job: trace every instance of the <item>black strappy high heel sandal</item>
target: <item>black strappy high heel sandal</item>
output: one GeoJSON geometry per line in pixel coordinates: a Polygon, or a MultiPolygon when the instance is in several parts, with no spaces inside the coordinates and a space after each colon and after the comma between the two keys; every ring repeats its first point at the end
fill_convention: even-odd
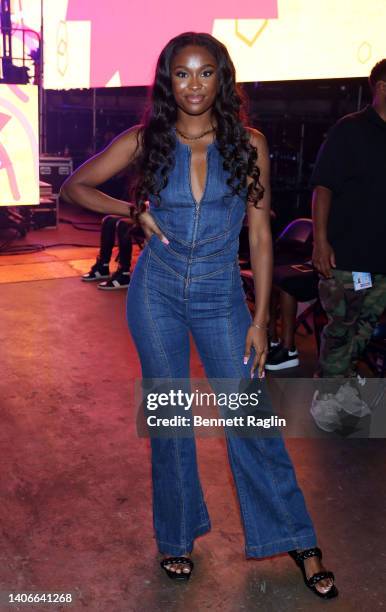
{"type": "Polygon", "coordinates": [[[179,581],[188,581],[192,573],[194,566],[193,561],[189,558],[181,556],[183,557],[168,557],[164,559],[160,562],[161,567],[165,570],[167,574],[171,579],[179,581]],[[166,567],[167,565],[171,565],[174,564],[182,564],[189,565],[191,571],[187,572],[182,571],[179,573],[171,570],[166,567]]]}
{"type": "Polygon", "coordinates": [[[327,592],[323,593],[318,590],[315,585],[322,580],[329,578],[334,581],[335,579],[333,572],[329,571],[321,571],[314,574],[309,578],[307,578],[304,562],[307,559],[316,555],[321,561],[322,557],[322,551],[317,547],[298,552],[295,550],[288,551],[289,554],[300,568],[302,572],[305,584],[309,588],[318,596],[324,599],[328,599],[336,597],[338,594],[338,590],[334,583],[327,592]]]}

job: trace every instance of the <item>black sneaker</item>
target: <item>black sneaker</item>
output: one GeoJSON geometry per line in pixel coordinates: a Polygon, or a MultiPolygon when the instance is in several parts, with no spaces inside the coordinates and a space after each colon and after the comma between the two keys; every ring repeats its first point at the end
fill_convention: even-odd
{"type": "Polygon", "coordinates": [[[269,343],[269,353],[274,352],[282,346],[281,341],[279,338],[277,341],[270,340],[269,343]]]}
{"type": "Polygon", "coordinates": [[[124,272],[117,270],[108,280],[98,284],[98,289],[107,290],[111,290],[126,289],[130,282],[130,272],[124,272]]]}
{"type": "Polygon", "coordinates": [[[274,354],[282,348],[282,343],[280,339],[278,341],[274,341],[270,340],[269,343],[269,348],[267,357],[267,361],[270,361],[274,354]]]}
{"type": "Polygon", "coordinates": [[[270,351],[267,358],[265,366],[266,370],[273,370],[273,371],[285,369],[295,367],[299,365],[298,351],[296,349],[292,351],[287,349],[283,346],[277,347],[270,351]]]}
{"type": "Polygon", "coordinates": [[[89,272],[81,276],[81,280],[87,282],[94,281],[98,281],[101,279],[110,277],[109,264],[107,263],[102,263],[97,260],[95,264],[91,268],[89,272]]]}

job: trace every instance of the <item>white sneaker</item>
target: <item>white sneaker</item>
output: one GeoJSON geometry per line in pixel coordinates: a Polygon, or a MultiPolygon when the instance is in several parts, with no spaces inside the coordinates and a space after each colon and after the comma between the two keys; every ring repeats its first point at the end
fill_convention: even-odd
{"type": "Polygon", "coordinates": [[[361,377],[358,373],[357,378],[357,380],[359,385],[364,386],[366,384],[367,380],[365,377],[361,377]]]}
{"type": "MultiPolygon", "coordinates": [[[[358,390],[353,387],[348,381],[345,384],[341,386],[336,394],[336,398],[339,402],[342,409],[348,414],[358,417],[363,417],[371,414],[371,411],[366,403],[360,397],[358,390]]],[[[359,383],[363,386],[367,379],[360,379],[364,381],[359,383]]]]}
{"type": "Polygon", "coordinates": [[[299,357],[298,352],[296,349],[292,351],[285,348],[281,344],[270,350],[267,357],[265,365],[265,369],[275,371],[299,366],[299,357]]]}
{"type": "Polygon", "coordinates": [[[341,425],[341,406],[335,395],[330,393],[320,393],[317,389],[314,394],[311,407],[310,412],[313,417],[316,424],[319,428],[327,432],[335,431],[341,425]]]}

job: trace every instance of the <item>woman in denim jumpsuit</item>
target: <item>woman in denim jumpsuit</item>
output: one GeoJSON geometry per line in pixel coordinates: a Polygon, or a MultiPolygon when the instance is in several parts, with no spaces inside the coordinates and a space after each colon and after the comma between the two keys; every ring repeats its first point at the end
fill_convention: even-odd
{"type": "MultiPolygon", "coordinates": [[[[173,159],[165,184],[156,196],[149,192],[149,209],[138,218],[149,239],[136,264],[127,293],[127,320],[141,363],[143,378],[189,378],[189,331],[193,337],[208,378],[237,379],[249,378],[256,368],[262,378],[266,353],[266,330],[272,258],[270,244],[258,248],[250,231],[260,233],[260,224],[269,229],[269,201],[268,168],[269,158],[264,137],[260,133],[248,128],[252,145],[258,149],[264,193],[259,211],[254,206],[249,218],[252,268],[258,281],[256,310],[253,322],[245,300],[238,262],[239,235],[247,207],[248,191],[246,183],[237,193],[229,187],[230,170],[225,170],[215,133],[216,123],[211,111],[221,77],[216,75],[217,61],[210,49],[214,47],[229,58],[224,47],[210,36],[190,33],[169,41],[162,54],[169,53],[170,69],[178,118],[170,131],[173,159]]],[[[291,550],[307,578],[316,572],[320,574],[311,587],[317,595],[334,596],[333,575],[324,572],[317,552],[315,533],[288,454],[280,437],[243,437],[226,435],[228,455],[237,490],[244,530],[246,556],[260,558],[291,550]],[[304,558],[296,557],[298,551],[306,551],[304,558]]],[[[153,521],[159,552],[166,557],[161,564],[170,577],[188,579],[194,566],[190,558],[195,538],[210,531],[210,521],[199,478],[194,437],[152,437],[153,521]]],[[[109,171],[94,162],[93,171],[81,170],[77,181],[68,182],[67,197],[91,209],[90,198],[80,184],[91,186],[109,171]]],[[[98,196],[94,210],[122,214],[121,203],[98,196]]],[[[132,147],[134,128],[115,142],[115,160],[123,141],[132,147]]],[[[115,168],[120,165],[105,154],[101,161],[115,168]]]]}
{"type": "MultiPolygon", "coordinates": [[[[193,337],[207,376],[211,378],[246,378],[250,376],[251,363],[243,364],[246,335],[252,322],[242,286],[238,261],[238,239],[245,212],[245,196],[227,196],[228,189],[220,155],[214,143],[208,146],[206,187],[200,201],[195,200],[190,187],[191,148],[175,137],[175,166],[170,174],[167,187],[161,192],[161,205],[157,208],[151,200],[149,211],[169,243],[165,244],[154,232],[136,264],[127,293],[127,315],[129,326],[141,360],[143,378],[189,378],[189,330],[193,337]]],[[[257,435],[251,438],[226,436],[230,463],[237,488],[246,537],[246,554],[250,557],[264,557],[295,548],[308,548],[315,545],[316,537],[290,462],[281,438],[261,438],[257,435]]],[[[151,437],[154,496],[154,523],[159,550],[177,557],[192,551],[194,538],[210,530],[209,518],[198,477],[194,438],[173,438],[151,437]]]]}

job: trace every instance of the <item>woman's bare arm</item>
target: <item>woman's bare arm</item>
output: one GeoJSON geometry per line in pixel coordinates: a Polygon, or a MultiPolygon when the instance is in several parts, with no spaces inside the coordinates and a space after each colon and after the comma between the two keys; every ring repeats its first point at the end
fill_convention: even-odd
{"type": "MultiPolygon", "coordinates": [[[[270,184],[270,163],[268,147],[264,135],[255,129],[249,128],[251,144],[257,148],[258,154],[257,164],[260,171],[260,182],[264,189],[264,197],[258,202],[259,209],[248,201],[247,212],[248,216],[250,256],[255,288],[255,310],[253,322],[261,328],[251,327],[248,333],[246,344],[246,357],[249,357],[250,349],[253,344],[256,354],[251,373],[258,365],[259,371],[259,376],[263,376],[264,367],[268,348],[266,327],[269,320],[269,306],[271,290],[273,262],[271,229],[270,222],[270,201],[271,197],[270,184]]],[[[248,184],[253,180],[249,177],[248,184]]]]}
{"type": "Polygon", "coordinates": [[[135,126],[117,136],[105,149],[82,164],[63,184],[60,191],[60,195],[63,199],[94,211],[109,214],[131,217],[130,209],[132,208],[129,203],[109,196],[95,188],[117,174],[128,166],[135,158],[140,151],[140,144],[139,139],[141,126],[135,126]]]}
{"type": "Polygon", "coordinates": [[[260,170],[260,182],[264,188],[264,196],[258,203],[259,208],[248,202],[248,210],[249,240],[251,263],[254,279],[256,296],[254,322],[266,326],[269,318],[269,305],[271,289],[273,264],[270,210],[271,195],[270,190],[270,164],[268,147],[264,135],[257,131],[251,130],[251,143],[258,149],[258,158],[257,163],[260,170]]]}

